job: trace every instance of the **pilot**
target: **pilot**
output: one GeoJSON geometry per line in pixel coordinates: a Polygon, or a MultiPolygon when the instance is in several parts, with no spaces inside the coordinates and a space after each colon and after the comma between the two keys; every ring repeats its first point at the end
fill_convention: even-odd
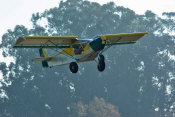
{"type": "Polygon", "coordinates": [[[78,46],[74,48],[74,53],[77,54],[81,54],[83,50],[81,46],[78,46]]]}

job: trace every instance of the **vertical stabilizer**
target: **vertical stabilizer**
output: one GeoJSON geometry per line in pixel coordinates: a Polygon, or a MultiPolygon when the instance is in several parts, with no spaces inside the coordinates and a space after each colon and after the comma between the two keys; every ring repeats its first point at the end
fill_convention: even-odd
{"type": "Polygon", "coordinates": [[[44,48],[40,48],[39,51],[41,57],[48,57],[48,55],[45,49],[44,48]]]}
{"type": "MultiPolygon", "coordinates": [[[[40,57],[48,57],[48,55],[44,48],[41,48],[39,49],[40,57]]],[[[44,67],[49,67],[48,64],[48,62],[44,61],[42,63],[43,68],[44,67]]]]}

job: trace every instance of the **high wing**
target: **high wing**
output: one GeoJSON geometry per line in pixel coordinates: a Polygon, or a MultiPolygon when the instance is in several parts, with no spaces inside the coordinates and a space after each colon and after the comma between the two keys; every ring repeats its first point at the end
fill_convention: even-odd
{"type": "Polygon", "coordinates": [[[102,40],[106,42],[104,43],[107,45],[116,45],[125,44],[129,44],[136,43],[136,41],[146,34],[149,34],[146,32],[143,32],[139,33],[135,33],[121,34],[117,34],[103,35],[99,35],[99,38],[100,36],[102,40]]]}
{"type": "Polygon", "coordinates": [[[69,48],[72,44],[76,42],[78,37],[76,36],[25,36],[23,37],[19,37],[18,40],[17,40],[15,45],[14,48],[69,48]]]}

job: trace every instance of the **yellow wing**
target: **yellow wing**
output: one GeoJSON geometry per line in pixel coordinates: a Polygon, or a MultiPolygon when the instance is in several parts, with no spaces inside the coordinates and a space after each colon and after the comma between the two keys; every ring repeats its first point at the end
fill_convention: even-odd
{"type": "Polygon", "coordinates": [[[25,36],[23,37],[19,37],[14,47],[17,48],[68,48],[75,42],[76,42],[78,37],[76,36],[25,36]]]}
{"type": "Polygon", "coordinates": [[[126,44],[130,44],[134,43],[139,39],[146,34],[149,34],[146,32],[142,32],[140,33],[134,33],[122,34],[118,34],[104,35],[99,35],[99,37],[101,37],[104,42],[105,40],[106,45],[113,45],[126,44]]]}

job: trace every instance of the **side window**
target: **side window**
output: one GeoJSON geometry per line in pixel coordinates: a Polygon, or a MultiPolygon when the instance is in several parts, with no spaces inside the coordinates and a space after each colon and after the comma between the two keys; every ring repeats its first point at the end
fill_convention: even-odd
{"type": "Polygon", "coordinates": [[[82,46],[79,44],[74,44],[76,45],[72,45],[75,55],[79,55],[82,54],[83,50],[82,46]]]}

